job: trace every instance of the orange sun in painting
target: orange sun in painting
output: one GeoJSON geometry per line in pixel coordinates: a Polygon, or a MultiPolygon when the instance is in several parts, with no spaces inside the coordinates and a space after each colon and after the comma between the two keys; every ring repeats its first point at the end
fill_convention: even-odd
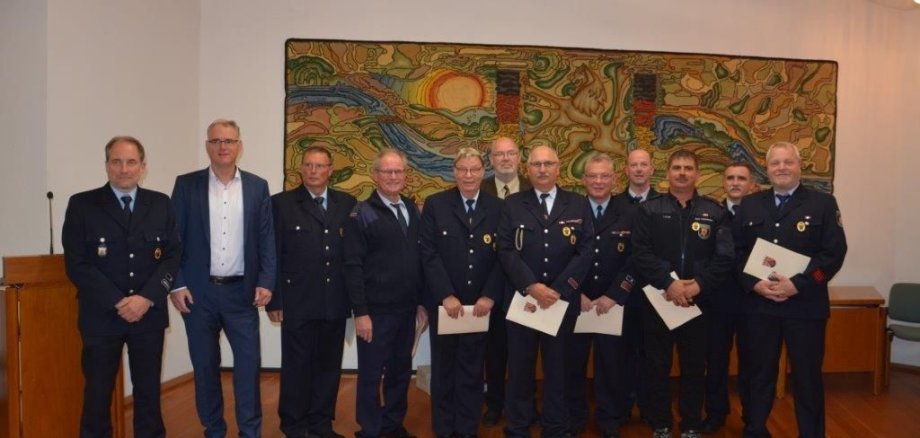
{"type": "Polygon", "coordinates": [[[479,107],[484,105],[486,94],[483,82],[478,77],[451,71],[444,71],[431,78],[424,86],[424,91],[419,95],[427,101],[423,103],[430,108],[446,109],[453,112],[457,112],[470,107],[479,107]]]}

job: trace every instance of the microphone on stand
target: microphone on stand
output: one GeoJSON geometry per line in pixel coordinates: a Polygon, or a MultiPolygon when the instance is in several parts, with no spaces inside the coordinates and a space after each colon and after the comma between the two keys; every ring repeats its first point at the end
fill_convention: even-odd
{"type": "Polygon", "coordinates": [[[54,195],[52,191],[48,191],[46,195],[48,202],[49,227],[49,254],[54,255],[53,234],[53,225],[52,206],[52,202],[54,195]]]}

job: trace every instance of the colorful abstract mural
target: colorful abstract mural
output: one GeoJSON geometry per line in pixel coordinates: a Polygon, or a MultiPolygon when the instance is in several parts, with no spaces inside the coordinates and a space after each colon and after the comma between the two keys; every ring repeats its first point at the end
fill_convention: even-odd
{"type": "Polygon", "coordinates": [[[471,146],[486,150],[492,140],[503,135],[517,139],[524,148],[534,139],[543,139],[555,146],[563,163],[560,185],[578,189],[585,160],[590,151],[603,151],[614,157],[620,177],[618,191],[626,185],[622,170],[627,152],[639,148],[650,151],[657,171],[652,183],[666,191],[664,170],[670,153],[681,148],[694,150],[702,159],[699,192],[721,199],[721,171],[733,161],[750,162],[757,171],[758,182],[765,183],[764,156],[767,147],[777,141],[790,141],[801,148],[804,163],[803,180],[810,186],[830,193],[834,172],[837,70],[836,62],[709,55],[515,46],[310,40],[286,41],[285,102],[285,188],[300,184],[298,170],[303,149],[311,145],[324,145],[335,155],[332,184],[361,198],[373,191],[370,168],[375,152],[387,146],[405,151],[411,164],[407,192],[420,200],[452,184],[452,158],[460,147],[471,146]]]}

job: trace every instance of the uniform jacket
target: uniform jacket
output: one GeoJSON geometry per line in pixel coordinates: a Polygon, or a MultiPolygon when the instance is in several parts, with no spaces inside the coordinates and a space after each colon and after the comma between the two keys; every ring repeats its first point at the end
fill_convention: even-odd
{"type": "MultiPolygon", "coordinates": [[[[184,245],[181,263],[174,289],[186,287],[193,293],[207,286],[210,275],[210,221],[208,189],[209,185],[209,168],[178,176],[175,183],[172,196],[179,232],[184,245]]],[[[276,255],[271,200],[265,179],[244,171],[240,171],[244,209],[244,286],[247,291],[260,287],[271,290],[275,287],[276,255]]]]}
{"type": "MultiPolygon", "coordinates": [[[[556,198],[548,219],[544,219],[541,205],[534,189],[513,194],[505,199],[499,226],[498,250],[501,264],[514,289],[505,297],[505,310],[512,300],[510,294],[516,292],[525,293],[526,287],[539,281],[560,293],[563,299],[571,303],[579,297],[578,291],[591,263],[594,236],[593,219],[588,202],[584,196],[557,188],[556,198]]],[[[570,311],[577,312],[578,304],[569,306],[570,311]]]]}
{"type": "Polygon", "coordinates": [[[640,205],[633,229],[634,256],[637,269],[653,287],[666,290],[672,281],[670,273],[674,271],[680,279],[695,279],[700,286],[701,294],[700,299],[705,301],[707,292],[719,286],[734,268],[734,251],[731,230],[725,217],[726,213],[716,201],[695,194],[688,203],[688,207],[684,210],[673,195],[667,193],[654,199],[647,200],[640,205]]]}
{"type": "Polygon", "coordinates": [[[635,206],[628,195],[620,194],[611,198],[600,219],[594,219],[595,230],[593,256],[588,273],[579,290],[593,300],[604,294],[622,306],[627,302],[633,289],[637,282],[629,262],[632,251],[631,237],[635,206]]]}
{"type": "Polygon", "coordinates": [[[425,305],[434,310],[448,296],[453,295],[465,305],[472,305],[482,296],[496,300],[503,291],[503,273],[497,257],[496,238],[502,202],[495,196],[481,190],[477,199],[471,224],[468,219],[465,203],[457,187],[437,193],[427,198],[421,217],[420,246],[427,289],[425,305]]]}
{"type": "Polygon", "coordinates": [[[748,312],[800,318],[829,318],[828,283],[841,268],[847,251],[846,239],[840,220],[839,208],[833,196],[812,190],[800,185],[782,212],[778,211],[773,190],[767,190],[746,196],[732,225],[740,237],[738,243],[739,263],[742,269],[757,238],[764,239],[811,258],[805,272],[791,278],[799,293],[780,304],[764,298],[753,292],[753,286],[759,280],[747,274],[741,274],[743,287],[745,291],[745,307],[748,312]]]}
{"type": "MultiPolygon", "coordinates": [[[[720,313],[739,313],[742,309],[742,294],[738,269],[732,269],[727,276],[725,281],[718,287],[710,291],[708,299],[704,301],[704,306],[707,310],[720,313]]],[[[723,201],[722,207],[726,212],[727,221],[730,227],[734,221],[735,215],[726,206],[723,201]]],[[[738,236],[734,231],[733,227],[733,238],[737,248],[738,236]]],[[[736,253],[736,265],[740,260],[740,253],[736,253]]],[[[740,207],[736,205],[736,209],[740,207]]]]}
{"type": "Polygon", "coordinates": [[[348,194],[327,188],[326,211],[322,210],[305,187],[301,185],[294,189],[274,195],[272,201],[278,266],[277,285],[266,310],[283,310],[285,320],[326,320],[345,319],[350,315],[351,309],[345,288],[344,259],[344,229],[349,215],[356,203],[355,198],[348,194]]]}
{"type": "Polygon", "coordinates": [[[421,302],[422,274],[418,243],[420,224],[420,215],[413,201],[405,196],[401,198],[408,212],[409,227],[405,236],[402,231],[392,208],[374,191],[366,200],[356,204],[347,222],[344,239],[346,286],[355,316],[392,313],[414,310],[421,302]]]}
{"type": "Polygon", "coordinates": [[[130,224],[110,186],[107,184],[100,188],[72,195],[68,204],[62,235],[67,274],[76,287],[79,306],[78,325],[83,335],[115,335],[152,330],[161,330],[168,326],[168,312],[166,298],[174,280],[181,255],[181,246],[172,205],[165,194],[138,187],[130,224]],[[121,299],[137,293],[154,303],[141,320],[131,324],[119,317],[115,306],[121,299]]]}

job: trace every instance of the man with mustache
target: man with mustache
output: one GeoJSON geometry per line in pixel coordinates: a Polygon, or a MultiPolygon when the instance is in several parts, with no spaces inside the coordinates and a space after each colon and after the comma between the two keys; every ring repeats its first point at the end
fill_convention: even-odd
{"type": "MultiPolygon", "coordinates": [[[[746,366],[745,361],[748,355],[744,352],[743,321],[740,284],[736,270],[732,270],[729,278],[712,295],[706,302],[708,342],[705,404],[706,418],[703,424],[702,431],[707,434],[715,433],[725,424],[725,419],[730,412],[728,392],[728,378],[730,354],[733,344],[737,345],[739,362],[737,387],[741,402],[743,416],[747,401],[746,366]]],[[[743,197],[752,192],[755,187],[754,174],[750,164],[742,162],[735,162],[726,167],[723,176],[723,185],[726,195],[724,204],[729,222],[733,219],[743,197]]]]}
{"type": "MultiPolygon", "coordinates": [[[[699,176],[699,160],[691,150],[678,150],[669,157],[667,176],[669,184],[669,193],[641,204],[633,230],[634,257],[637,271],[654,287],[665,291],[666,297],[674,305],[687,307],[695,305],[720,284],[734,266],[733,242],[724,211],[718,203],[697,194],[695,184],[699,176]]],[[[647,418],[654,431],[653,438],[670,438],[672,422],[669,373],[672,363],[672,353],[676,343],[680,366],[680,409],[682,438],[701,438],[701,412],[703,400],[706,341],[705,313],[670,331],[651,305],[646,303],[642,319],[644,332],[646,357],[645,364],[649,385],[647,418]]]]}
{"type": "Polygon", "coordinates": [[[590,265],[593,236],[593,219],[584,196],[560,189],[556,184],[560,170],[560,161],[554,149],[547,144],[541,143],[532,149],[527,161],[529,178],[534,188],[510,196],[506,199],[499,225],[498,239],[499,259],[514,289],[505,299],[506,307],[511,303],[514,293],[529,295],[537,300],[541,308],[547,308],[561,300],[569,302],[568,311],[555,337],[510,321],[507,325],[508,335],[509,371],[506,402],[507,422],[505,432],[508,437],[530,437],[528,428],[533,421],[535,385],[535,365],[537,350],[541,352],[544,378],[543,383],[542,437],[566,437],[571,435],[565,396],[565,369],[566,345],[573,329],[579,306],[579,287],[590,265]]]}

